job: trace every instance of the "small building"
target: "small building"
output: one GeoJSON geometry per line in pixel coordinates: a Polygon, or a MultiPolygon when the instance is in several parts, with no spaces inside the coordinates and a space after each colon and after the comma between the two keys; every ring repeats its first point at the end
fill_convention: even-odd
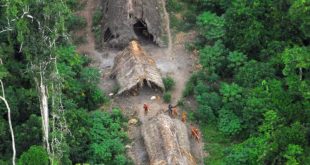
{"type": "Polygon", "coordinates": [[[163,91],[164,90],[164,86],[160,72],[156,65],[155,61],[144,51],[137,41],[131,41],[127,47],[115,58],[113,67],[111,75],[112,78],[116,78],[118,84],[120,88],[117,94],[119,95],[127,92],[136,91],[146,85],[152,88],[159,89],[163,91]]]}
{"type": "Polygon", "coordinates": [[[103,43],[105,45],[122,49],[126,47],[130,41],[134,40],[143,41],[143,43],[154,43],[161,47],[167,46],[167,25],[168,23],[165,17],[163,0],[103,0],[102,3],[102,9],[103,19],[102,23],[103,43]]]}

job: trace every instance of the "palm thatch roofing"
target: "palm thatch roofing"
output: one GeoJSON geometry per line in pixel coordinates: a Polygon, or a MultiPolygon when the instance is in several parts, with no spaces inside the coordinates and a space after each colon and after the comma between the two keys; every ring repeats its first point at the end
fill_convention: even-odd
{"type": "Polygon", "coordinates": [[[140,27],[134,27],[140,22],[144,24],[145,29],[149,34],[149,35],[153,36],[151,40],[157,44],[162,47],[167,46],[166,40],[167,34],[166,26],[167,22],[165,18],[162,0],[102,0],[102,8],[103,20],[102,24],[103,40],[104,45],[120,48],[125,48],[131,40],[136,39],[140,39],[138,31],[144,29],[140,27]]]}
{"type": "Polygon", "coordinates": [[[113,67],[111,75],[112,77],[116,78],[117,81],[120,88],[117,94],[121,94],[127,91],[129,91],[143,87],[146,83],[150,87],[156,87],[164,91],[164,86],[160,72],[156,65],[155,61],[144,51],[137,41],[131,41],[127,47],[115,58],[113,67]]]}

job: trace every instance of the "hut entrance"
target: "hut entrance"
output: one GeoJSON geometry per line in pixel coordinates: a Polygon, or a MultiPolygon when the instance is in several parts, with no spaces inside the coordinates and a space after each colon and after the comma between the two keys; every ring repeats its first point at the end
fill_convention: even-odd
{"type": "Polygon", "coordinates": [[[106,42],[107,42],[113,39],[114,38],[115,38],[113,34],[112,34],[110,29],[108,28],[105,32],[103,38],[105,43],[106,42]]]}
{"type": "Polygon", "coordinates": [[[154,36],[150,33],[149,32],[147,28],[147,25],[143,20],[139,19],[133,26],[135,34],[136,34],[139,40],[144,42],[148,42],[150,43],[154,41],[154,36]]]}

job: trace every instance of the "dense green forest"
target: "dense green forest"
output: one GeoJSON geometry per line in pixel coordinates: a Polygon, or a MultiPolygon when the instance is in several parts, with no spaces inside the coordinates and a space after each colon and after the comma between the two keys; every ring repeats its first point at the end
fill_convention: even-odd
{"type": "Polygon", "coordinates": [[[281,0],[277,1],[265,0],[185,0],[181,1],[171,0],[169,4],[170,11],[177,13],[183,13],[184,17],[181,21],[174,18],[173,26],[178,30],[196,30],[199,36],[194,44],[189,44],[188,48],[198,50],[200,62],[203,68],[191,77],[184,92],[185,97],[193,96],[199,105],[197,109],[193,114],[193,119],[199,122],[202,127],[206,144],[205,148],[210,154],[206,160],[206,164],[230,164],[243,165],[258,164],[282,164],[293,165],[310,163],[310,37],[310,0],[281,0]]]}
{"type": "Polygon", "coordinates": [[[16,164],[25,165],[71,164],[88,162],[92,164],[104,163],[113,164],[128,164],[124,147],[127,137],[123,129],[125,119],[117,108],[110,112],[99,111],[101,105],[109,102],[108,98],[97,86],[100,76],[99,71],[89,66],[90,60],[85,56],[77,53],[71,41],[70,31],[83,24],[83,20],[72,14],[82,6],[75,0],[51,0],[47,1],[29,0],[0,0],[0,54],[1,64],[0,68],[1,92],[0,115],[0,164],[12,164],[12,152],[12,138],[9,126],[10,119],[14,133],[16,156],[16,164]],[[44,133],[46,128],[50,130],[49,134],[44,133]],[[8,109],[5,104],[4,99],[8,104],[8,109]],[[44,115],[47,110],[47,117],[44,115]]]}
{"type": "MultiPolygon", "coordinates": [[[[183,94],[185,99],[194,98],[198,105],[196,109],[184,106],[191,113],[190,119],[200,125],[205,143],[205,150],[210,154],[205,160],[205,164],[254,165],[259,164],[286,165],[310,164],[310,0],[168,0],[168,9],[171,14],[171,26],[178,31],[197,31],[196,43],[188,43],[188,49],[197,51],[202,69],[194,73],[188,82],[183,94]],[[180,21],[172,14],[181,12],[184,18],[180,21]]],[[[97,86],[100,80],[100,72],[95,68],[90,67],[90,59],[82,54],[78,54],[72,38],[72,31],[85,26],[85,21],[74,14],[78,10],[83,7],[77,0],[0,0],[0,147],[0,165],[8,165],[14,162],[19,165],[63,165],[80,163],[121,165],[131,163],[125,152],[125,144],[129,141],[125,131],[127,125],[126,120],[118,107],[108,112],[101,109],[102,105],[109,104],[109,98],[97,86]]]]}

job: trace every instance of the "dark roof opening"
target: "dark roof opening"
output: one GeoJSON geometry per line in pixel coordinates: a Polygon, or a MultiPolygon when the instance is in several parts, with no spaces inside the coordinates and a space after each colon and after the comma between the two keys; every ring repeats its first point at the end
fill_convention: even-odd
{"type": "Polygon", "coordinates": [[[103,40],[104,38],[104,42],[107,42],[116,37],[111,33],[111,32],[109,28],[105,31],[104,35],[103,40]]]}
{"type": "Polygon", "coordinates": [[[135,34],[137,35],[139,41],[140,39],[141,43],[153,43],[154,40],[154,36],[150,33],[149,32],[147,26],[147,25],[144,21],[139,19],[133,26],[135,34]]]}

